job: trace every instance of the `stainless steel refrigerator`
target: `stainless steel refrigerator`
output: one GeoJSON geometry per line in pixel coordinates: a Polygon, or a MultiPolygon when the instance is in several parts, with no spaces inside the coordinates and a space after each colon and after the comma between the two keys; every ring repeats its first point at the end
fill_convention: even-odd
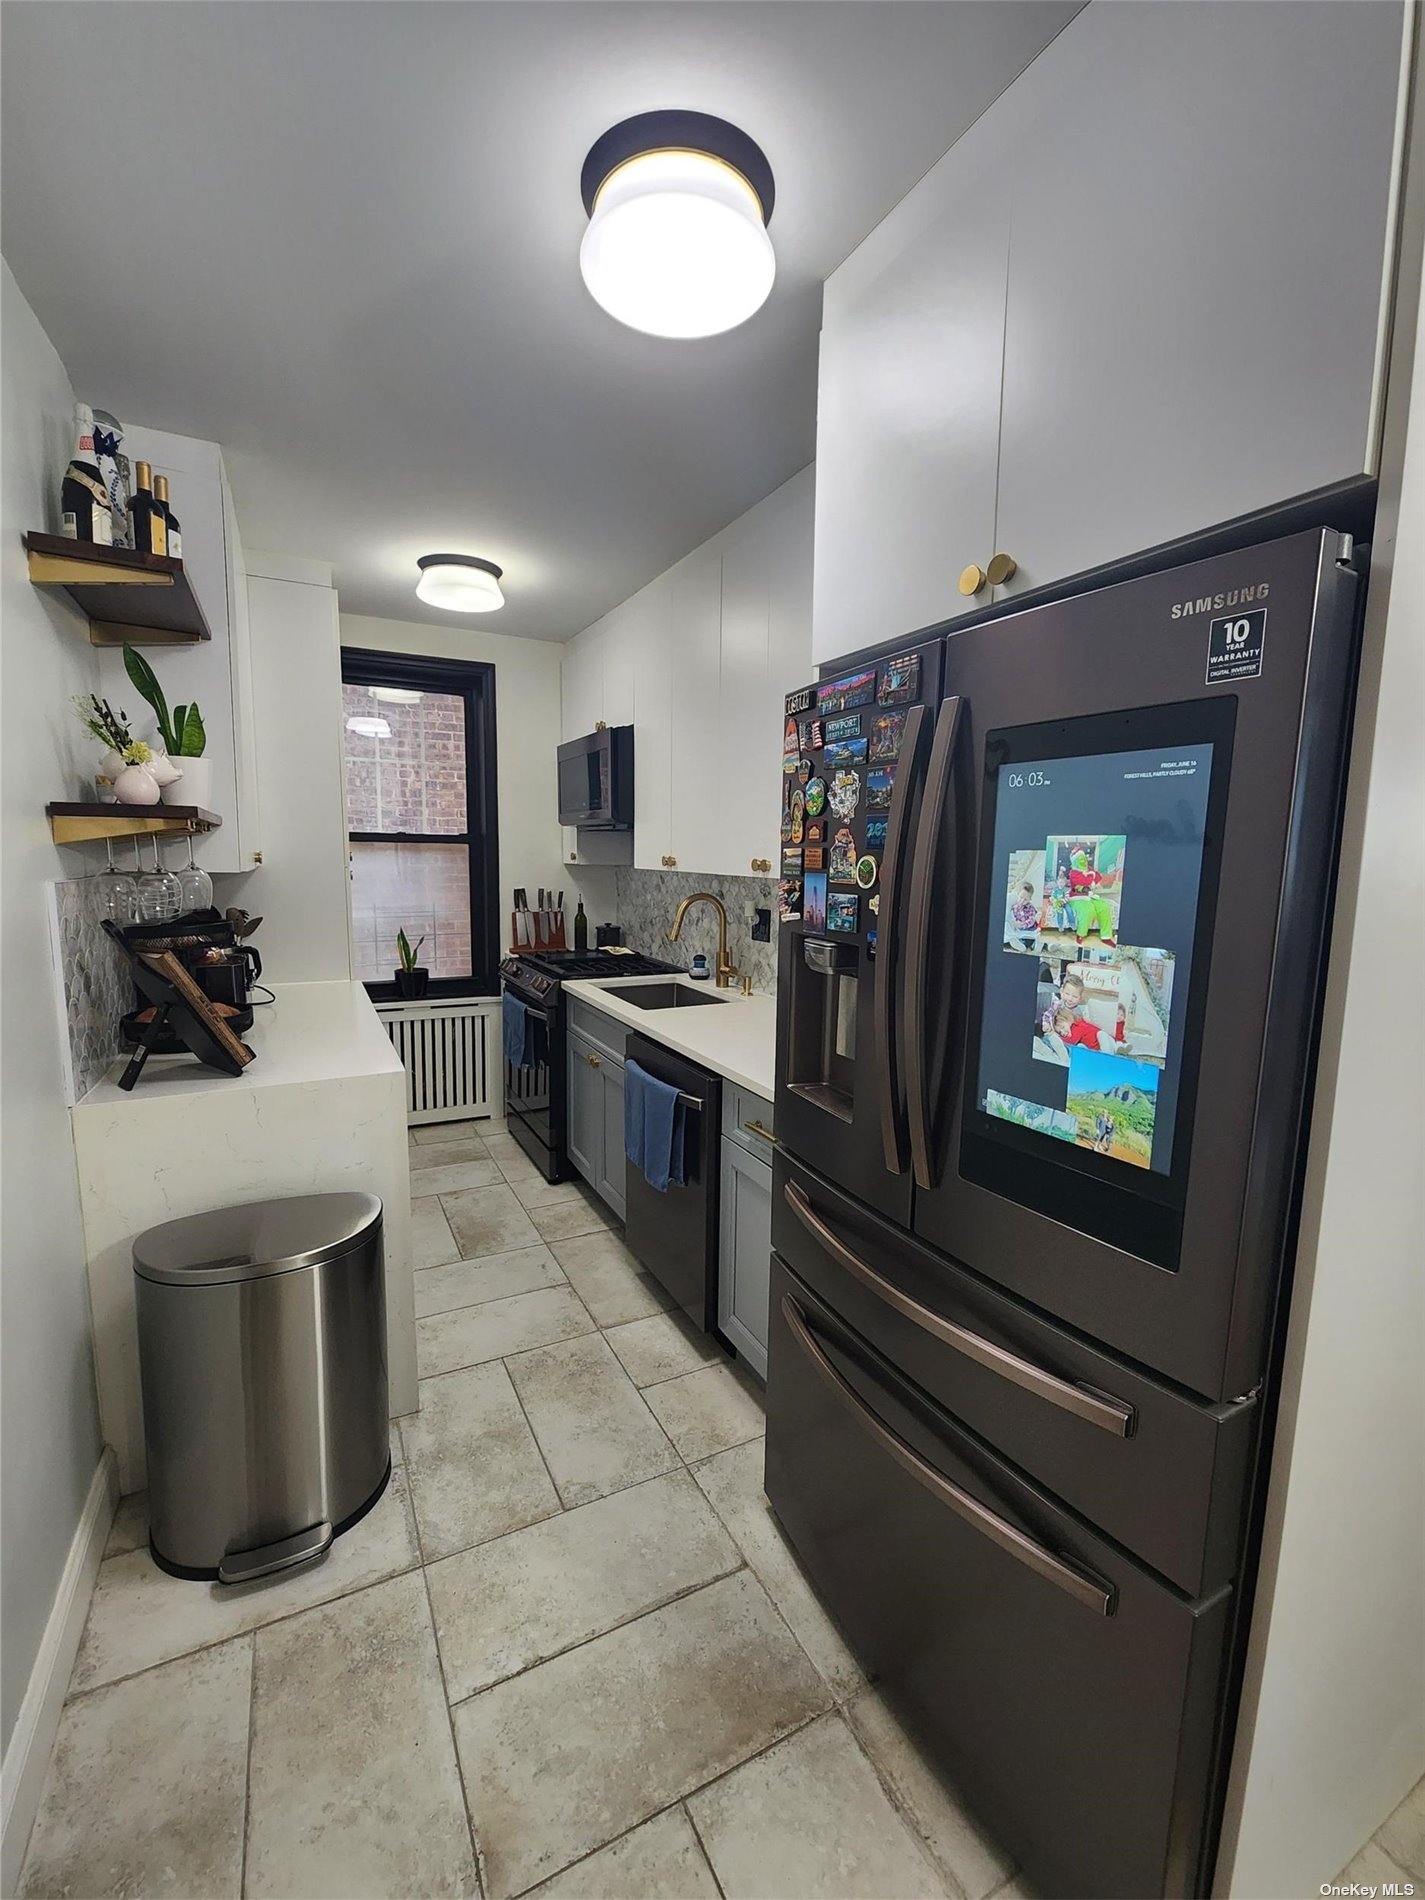
{"type": "Polygon", "coordinates": [[[1207,1892],[1233,1717],[1273,1399],[1274,1340],[1286,1297],[1331,906],[1361,585],[1343,536],[1316,530],[1183,565],[826,668],[786,707],[773,1280],[766,1483],[772,1503],[834,1615],[981,1817],[1047,1895],[1137,1896],[1207,1892]]]}

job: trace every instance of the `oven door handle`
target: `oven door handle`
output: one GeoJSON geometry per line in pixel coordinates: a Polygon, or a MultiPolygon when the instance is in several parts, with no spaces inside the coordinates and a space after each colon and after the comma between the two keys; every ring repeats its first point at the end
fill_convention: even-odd
{"type": "MultiPolygon", "coordinates": [[[[906,931],[904,1027],[906,1090],[912,1165],[916,1186],[928,1191],[936,1185],[932,1148],[932,1106],[930,1100],[928,1051],[925,1046],[926,995],[934,862],[947,795],[950,787],[962,702],[959,695],[944,699],[938,711],[913,855],[906,931]]],[[[949,939],[953,941],[955,920],[952,913],[949,939]]]]}
{"type": "Polygon", "coordinates": [[[894,983],[900,947],[897,908],[901,871],[906,849],[906,835],[914,802],[926,708],[916,704],[908,716],[890,814],[880,878],[881,913],[873,992],[874,1048],[882,1146],[886,1169],[894,1175],[904,1174],[907,1165],[905,1109],[896,1060],[897,1036],[894,983]]]}
{"type": "Polygon", "coordinates": [[[850,1249],[816,1213],[805,1193],[794,1181],[784,1184],[784,1199],[798,1219],[824,1250],[879,1298],[917,1326],[987,1370],[1088,1423],[1119,1437],[1130,1436],[1134,1427],[1135,1409],[1121,1400],[1068,1381],[946,1319],[899,1289],[850,1249]]]}
{"type": "Polygon", "coordinates": [[[860,1428],[933,1497],[957,1515],[967,1525],[1017,1561],[1087,1609],[1105,1618],[1114,1613],[1115,1591],[1068,1564],[940,1473],[870,1409],[822,1350],[805,1324],[805,1317],[790,1296],[782,1296],[781,1311],[794,1340],[860,1428]]]}

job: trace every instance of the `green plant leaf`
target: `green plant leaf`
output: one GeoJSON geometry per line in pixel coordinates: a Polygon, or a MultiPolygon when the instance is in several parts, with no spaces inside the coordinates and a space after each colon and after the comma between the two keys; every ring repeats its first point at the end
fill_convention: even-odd
{"type": "Polygon", "coordinates": [[[397,946],[398,955],[402,969],[409,970],[414,966],[414,955],[403,927],[398,931],[397,946]]]}
{"type": "Polygon", "coordinates": [[[125,644],[123,654],[125,669],[135,688],[155,712],[160,735],[168,752],[172,755],[178,751],[177,739],[170,725],[166,697],[154,671],[145,658],[132,647],[125,644]]]}
{"type": "Polygon", "coordinates": [[[172,731],[175,737],[181,744],[187,710],[187,706],[183,704],[173,706],[171,717],[172,731]]]}
{"type": "Polygon", "coordinates": [[[198,705],[194,701],[184,709],[184,718],[181,728],[175,723],[179,741],[178,748],[179,756],[190,758],[202,757],[205,749],[206,735],[198,705]]]}

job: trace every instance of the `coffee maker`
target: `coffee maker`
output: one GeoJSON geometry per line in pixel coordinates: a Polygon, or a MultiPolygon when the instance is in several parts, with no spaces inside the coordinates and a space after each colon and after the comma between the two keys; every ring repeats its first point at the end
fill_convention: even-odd
{"type": "MultiPolygon", "coordinates": [[[[261,957],[251,944],[240,941],[233,919],[214,909],[196,910],[160,923],[128,925],[117,932],[128,950],[156,955],[167,951],[176,957],[207,998],[214,1003],[233,1032],[239,1036],[252,1026],[251,988],[261,978],[261,957]]],[[[134,1009],[121,1018],[120,1033],[124,1047],[135,1047],[152,1015],[152,1005],[138,992],[134,1009]]],[[[184,1046],[166,1025],[150,1048],[152,1053],[181,1053],[184,1046]]]]}

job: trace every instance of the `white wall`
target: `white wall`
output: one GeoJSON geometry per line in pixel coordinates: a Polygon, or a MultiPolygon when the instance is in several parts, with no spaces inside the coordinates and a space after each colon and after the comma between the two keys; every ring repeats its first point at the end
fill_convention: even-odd
{"type": "Polygon", "coordinates": [[[63,1088],[59,1020],[53,1001],[45,883],[99,868],[89,851],[55,849],[42,808],[48,800],[79,797],[94,751],[70,709],[70,695],[92,689],[99,676],[83,619],[65,598],[30,587],[21,539],[25,530],[56,527],[58,486],[70,449],[74,397],[65,370],[8,270],[3,275],[3,497],[0,504],[0,608],[3,617],[3,724],[0,728],[0,812],[3,816],[3,965],[0,1115],[3,1119],[3,1217],[0,1222],[0,1347],[3,1351],[3,1490],[0,1494],[0,1537],[4,1548],[0,1712],[7,1745],[101,1450],[74,1159],[63,1088]]]}
{"type": "Polygon", "coordinates": [[[582,891],[591,924],[612,917],[613,872],[569,867],[562,862],[557,812],[556,749],[560,740],[560,667],[564,648],[558,643],[514,638],[462,625],[447,627],[344,614],[339,618],[343,646],[445,659],[491,663],[495,668],[496,731],[499,822],[499,880],[503,948],[514,886],[525,886],[533,903],[538,886],[565,890],[566,909],[572,917],[577,894],[582,891]]]}
{"type": "Polygon", "coordinates": [[[239,878],[221,880],[218,902],[235,902],[265,919],[256,939],[267,982],[308,982],[349,979],[350,963],[347,845],[344,809],[340,667],[337,602],[328,567],[249,553],[246,560],[262,867],[239,878]]]}
{"type": "Polygon", "coordinates": [[[1382,487],[1313,1136],[1257,1614],[1252,1637],[1218,1888],[1246,1900],[1313,1894],[1345,1864],[1425,1771],[1425,1294],[1421,1136],[1425,1121],[1425,1049],[1416,953],[1425,933],[1425,874],[1419,840],[1425,809],[1425,540],[1425,326],[1408,319],[1397,342],[1382,487]]]}

